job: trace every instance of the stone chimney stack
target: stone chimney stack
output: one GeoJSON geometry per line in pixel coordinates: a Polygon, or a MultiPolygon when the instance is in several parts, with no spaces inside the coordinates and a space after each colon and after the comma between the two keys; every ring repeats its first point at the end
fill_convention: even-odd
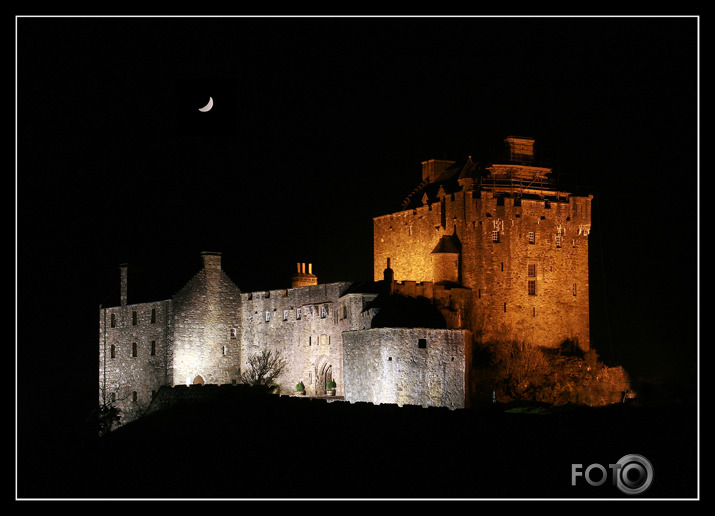
{"type": "Polygon", "coordinates": [[[221,252],[213,252],[205,251],[201,253],[204,269],[221,269],[221,252]]]}
{"type": "Polygon", "coordinates": [[[530,137],[509,136],[505,140],[508,146],[509,158],[510,162],[517,163],[534,163],[534,139],[530,137]]]}
{"type": "Polygon", "coordinates": [[[120,265],[120,306],[127,306],[127,272],[128,264],[124,263],[120,265]]]}
{"type": "Polygon", "coordinates": [[[306,273],[306,263],[297,263],[297,273],[292,276],[292,288],[315,285],[318,283],[317,278],[312,272],[312,263],[308,263],[308,268],[306,273]]]}
{"type": "Polygon", "coordinates": [[[219,281],[221,269],[221,252],[211,252],[205,251],[201,253],[206,277],[209,284],[214,285],[219,281]]]}

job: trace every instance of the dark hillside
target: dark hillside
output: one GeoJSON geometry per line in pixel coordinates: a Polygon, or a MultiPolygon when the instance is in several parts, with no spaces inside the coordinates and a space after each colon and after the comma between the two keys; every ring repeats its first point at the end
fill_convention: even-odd
{"type": "Polygon", "coordinates": [[[654,482],[641,497],[697,497],[696,420],[681,406],[667,410],[619,405],[601,409],[506,406],[484,410],[450,411],[446,409],[357,404],[320,399],[251,395],[245,394],[157,411],[102,438],[82,443],[44,443],[44,454],[20,461],[19,497],[104,498],[435,498],[629,498],[609,482],[592,487],[580,478],[576,486],[571,486],[571,465],[599,463],[607,467],[627,454],[636,453],[647,457],[654,466],[654,482]]]}

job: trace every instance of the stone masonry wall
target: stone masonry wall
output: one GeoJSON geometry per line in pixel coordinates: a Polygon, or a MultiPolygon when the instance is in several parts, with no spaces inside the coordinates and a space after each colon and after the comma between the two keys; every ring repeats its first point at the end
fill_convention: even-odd
{"type": "Polygon", "coordinates": [[[452,409],[463,408],[468,404],[467,393],[468,372],[470,368],[471,336],[468,331],[418,328],[377,328],[364,330],[348,331],[343,335],[344,351],[345,398],[352,402],[368,402],[376,404],[387,404],[431,406],[445,406],[452,409]]]}
{"type": "Polygon", "coordinates": [[[173,341],[170,349],[169,360],[170,385],[199,383],[212,384],[226,384],[238,381],[241,356],[240,328],[241,324],[241,292],[220,267],[220,255],[211,253],[203,253],[204,267],[173,297],[173,341]]]}
{"type": "Polygon", "coordinates": [[[242,294],[241,339],[244,345],[241,367],[246,368],[249,357],[259,354],[265,349],[278,352],[288,365],[278,380],[282,394],[293,394],[296,383],[302,381],[309,395],[325,395],[325,381],[332,378],[336,383],[337,394],[342,396],[343,386],[342,355],[342,330],[348,327],[348,303],[340,304],[340,295],[350,284],[338,282],[296,288],[246,293],[242,294]]]}
{"type": "Polygon", "coordinates": [[[496,198],[489,192],[459,191],[444,197],[439,201],[416,208],[374,218],[374,278],[379,280],[389,257],[396,281],[431,282],[445,273],[434,269],[435,263],[431,252],[443,236],[454,235],[461,242],[460,283],[472,291],[471,300],[463,309],[466,314],[464,327],[471,330],[479,341],[511,339],[555,347],[568,339],[576,341],[584,349],[589,349],[588,268],[588,236],[590,229],[590,197],[571,197],[553,201],[532,199],[496,198]]]}
{"type": "Polygon", "coordinates": [[[113,404],[123,412],[123,419],[132,419],[144,412],[151,402],[154,394],[167,382],[168,370],[168,344],[170,339],[172,312],[172,302],[168,300],[148,303],[134,304],[100,309],[99,318],[99,404],[113,404]]]}

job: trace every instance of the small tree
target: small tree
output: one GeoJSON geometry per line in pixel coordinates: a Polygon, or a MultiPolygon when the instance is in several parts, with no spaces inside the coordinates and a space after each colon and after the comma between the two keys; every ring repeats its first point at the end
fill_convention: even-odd
{"type": "Polygon", "coordinates": [[[264,350],[260,353],[252,356],[248,359],[248,368],[240,373],[240,377],[242,382],[249,385],[269,388],[276,384],[276,380],[286,367],[286,362],[281,356],[280,352],[275,352],[275,354],[270,350],[264,350]]]}

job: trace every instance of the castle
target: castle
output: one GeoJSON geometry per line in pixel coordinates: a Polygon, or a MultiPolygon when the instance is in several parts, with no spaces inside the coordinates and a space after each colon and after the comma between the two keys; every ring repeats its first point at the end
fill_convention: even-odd
{"type": "MultiPolygon", "coordinates": [[[[464,408],[472,403],[475,370],[475,347],[510,342],[559,350],[566,344],[584,353],[590,349],[588,251],[592,196],[559,191],[551,177],[552,170],[536,162],[533,138],[506,137],[505,156],[492,162],[428,160],[422,163],[422,182],[405,198],[400,211],[374,218],[374,279],[369,282],[318,283],[311,264],[298,263],[291,288],[243,293],[221,268],[221,253],[202,252],[203,267],[170,299],[140,304],[128,304],[127,265],[120,265],[120,306],[99,307],[99,403],[120,407],[125,423],[144,412],[161,387],[200,384],[237,384],[252,358],[267,349],[284,358],[287,365],[278,380],[281,393],[292,393],[300,381],[309,396],[325,396],[329,380],[336,383],[336,395],[345,401],[464,408]]],[[[627,381],[622,378],[616,391],[627,390],[627,381]]]]}

